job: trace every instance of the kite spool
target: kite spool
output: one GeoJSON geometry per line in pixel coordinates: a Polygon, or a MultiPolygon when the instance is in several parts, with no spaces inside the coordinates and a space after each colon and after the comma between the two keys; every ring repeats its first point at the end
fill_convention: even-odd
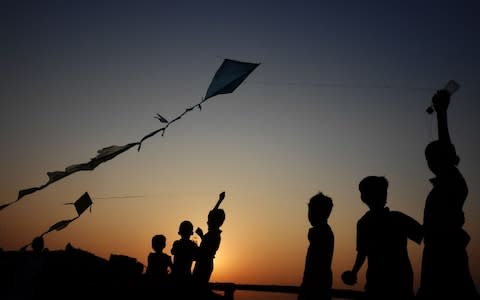
{"type": "MultiPolygon", "coordinates": [[[[448,95],[453,95],[460,87],[460,85],[454,80],[449,80],[443,89],[444,90],[450,94],[448,95]]],[[[427,107],[426,111],[428,114],[432,114],[434,111],[434,109],[433,104],[428,107],[427,107]]]]}

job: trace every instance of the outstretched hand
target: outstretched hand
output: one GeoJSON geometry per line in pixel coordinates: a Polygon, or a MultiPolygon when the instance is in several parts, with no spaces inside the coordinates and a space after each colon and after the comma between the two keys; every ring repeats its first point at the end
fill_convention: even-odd
{"type": "Polygon", "coordinates": [[[449,105],[450,99],[450,94],[448,91],[444,90],[438,90],[434,95],[432,98],[432,103],[435,111],[440,112],[445,112],[447,109],[449,105]]]}
{"type": "Polygon", "coordinates": [[[357,276],[354,272],[350,271],[346,271],[342,273],[341,278],[344,283],[348,285],[354,285],[357,281],[357,276]]]}
{"type": "Polygon", "coordinates": [[[198,227],[195,232],[196,232],[197,235],[201,237],[199,238],[203,238],[204,234],[202,229],[199,227],[198,227]]]}

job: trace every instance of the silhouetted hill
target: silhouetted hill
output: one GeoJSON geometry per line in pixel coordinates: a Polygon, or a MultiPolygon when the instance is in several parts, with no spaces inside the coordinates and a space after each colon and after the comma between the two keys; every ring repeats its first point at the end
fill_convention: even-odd
{"type": "Polygon", "coordinates": [[[142,292],[142,279],[143,265],[134,258],[122,255],[111,255],[109,261],[86,251],[72,247],[69,243],[64,250],[46,251],[39,253],[28,251],[0,251],[0,277],[1,285],[0,298],[5,299],[21,298],[26,299],[38,298],[45,299],[81,299],[106,296],[123,298],[129,296],[134,297],[142,292]]]}

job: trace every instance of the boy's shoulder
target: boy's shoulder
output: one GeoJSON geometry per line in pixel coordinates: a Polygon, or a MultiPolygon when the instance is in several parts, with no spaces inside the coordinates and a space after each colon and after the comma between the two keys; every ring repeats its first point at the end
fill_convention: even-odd
{"type": "Polygon", "coordinates": [[[161,252],[159,256],[160,256],[165,259],[170,259],[171,257],[169,254],[161,252]]]}
{"type": "Polygon", "coordinates": [[[374,213],[373,212],[369,210],[370,211],[368,211],[362,216],[361,216],[357,222],[357,224],[362,224],[368,222],[374,217],[374,213]]]}
{"type": "Polygon", "coordinates": [[[398,211],[392,210],[394,211],[390,211],[390,215],[396,217],[408,217],[408,215],[400,211],[398,211]]]}
{"type": "Polygon", "coordinates": [[[357,225],[358,226],[369,224],[373,222],[374,223],[382,222],[386,220],[392,216],[392,212],[388,207],[384,207],[383,209],[376,211],[370,210],[368,211],[358,220],[357,225]]]}
{"type": "Polygon", "coordinates": [[[391,218],[401,219],[406,220],[406,219],[410,220],[413,219],[413,218],[405,213],[404,213],[400,211],[391,211],[390,214],[391,218]]]}
{"type": "Polygon", "coordinates": [[[193,240],[187,239],[189,240],[183,240],[178,243],[180,245],[184,247],[198,247],[197,243],[193,240]]]}

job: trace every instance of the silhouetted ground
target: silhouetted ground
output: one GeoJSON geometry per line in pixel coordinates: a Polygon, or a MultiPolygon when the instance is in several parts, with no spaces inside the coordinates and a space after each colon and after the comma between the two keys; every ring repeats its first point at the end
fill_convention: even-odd
{"type": "MultiPolygon", "coordinates": [[[[60,299],[64,300],[107,299],[198,299],[206,300],[217,299],[231,300],[237,292],[245,291],[268,292],[273,292],[273,296],[281,296],[285,294],[293,295],[298,293],[299,287],[291,286],[246,285],[230,283],[210,283],[210,287],[218,292],[201,293],[192,287],[176,286],[168,282],[164,284],[152,283],[143,272],[144,266],[134,258],[122,255],[112,254],[108,260],[83,250],[75,248],[68,244],[64,250],[46,251],[39,253],[31,251],[0,251],[0,299],[60,299]]],[[[356,299],[362,292],[335,290],[340,298],[349,299],[356,299]]]]}
{"type": "MultiPolygon", "coordinates": [[[[143,274],[144,266],[134,258],[122,255],[111,255],[109,261],[86,251],[74,248],[69,244],[64,250],[48,251],[37,253],[30,251],[0,251],[0,299],[103,299],[136,299],[150,296],[154,289],[149,288],[143,274]]],[[[169,294],[155,289],[156,299],[168,299],[169,294]]]]}

